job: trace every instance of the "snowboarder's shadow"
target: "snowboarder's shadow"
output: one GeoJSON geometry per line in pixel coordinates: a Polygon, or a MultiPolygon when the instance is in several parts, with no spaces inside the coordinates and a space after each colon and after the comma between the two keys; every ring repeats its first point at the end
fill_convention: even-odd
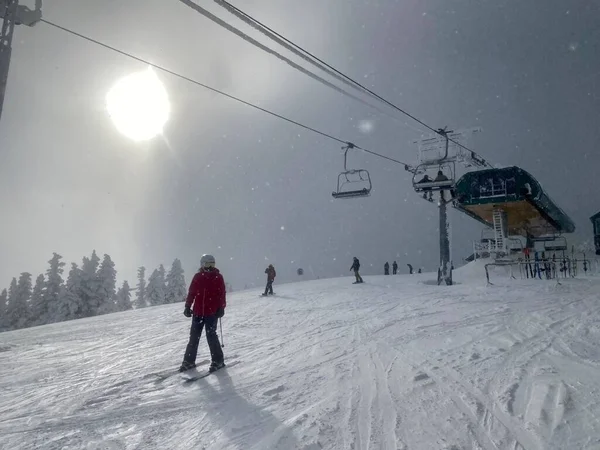
{"type": "Polygon", "coordinates": [[[207,405],[211,405],[206,410],[212,422],[218,425],[221,431],[234,443],[242,443],[245,448],[259,448],[263,449],[278,448],[298,448],[299,444],[290,427],[278,419],[271,413],[263,407],[253,404],[237,392],[232,379],[225,369],[211,376],[217,379],[217,384],[212,380],[202,380],[201,394],[207,405]]]}
{"type": "Polygon", "coordinates": [[[294,297],[288,297],[290,296],[276,294],[276,295],[273,296],[280,299],[293,300],[298,300],[298,298],[294,297]]]}

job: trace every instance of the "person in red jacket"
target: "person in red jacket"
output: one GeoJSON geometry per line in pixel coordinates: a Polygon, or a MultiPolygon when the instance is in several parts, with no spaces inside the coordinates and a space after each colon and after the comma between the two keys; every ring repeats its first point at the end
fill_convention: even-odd
{"type": "Polygon", "coordinates": [[[201,259],[201,268],[193,277],[185,304],[184,315],[192,318],[189,342],[180,369],[180,373],[195,367],[199,342],[204,326],[206,330],[206,337],[211,355],[211,363],[209,371],[215,371],[225,366],[222,348],[218,338],[217,329],[218,320],[223,317],[226,305],[226,289],[223,277],[215,266],[215,258],[211,255],[203,255],[201,259]]]}
{"type": "Polygon", "coordinates": [[[265,272],[267,275],[267,284],[263,296],[272,295],[274,294],[272,285],[276,276],[276,272],[273,265],[271,264],[270,263],[266,270],[265,268],[265,272]]]}

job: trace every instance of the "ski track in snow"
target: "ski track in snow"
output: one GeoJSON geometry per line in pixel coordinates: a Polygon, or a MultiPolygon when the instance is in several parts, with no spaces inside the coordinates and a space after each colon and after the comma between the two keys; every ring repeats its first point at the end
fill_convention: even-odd
{"type": "MultiPolygon", "coordinates": [[[[484,450],[600,449],[600,278],[565,280],[560,287],[549,281],[511,281],[494,272],[494,286],[485,285],[481,261],[455,271],[460,284],[451,287],[431,285],[432,275],[366,277],[364,285],[352,285],[350,277],[278,286],[278,297],[261,298],[256,290],[230,294],[223,324],[226,360],[236,364],[201,380],[185,384],[176,373],[187,341],[189,322],[182,316],[182,305],[168,305],[0,334],[0,449],[235,449],[484,450]]],[[[204,337],[197,361],[206,366],[209,362],[204,337]]]]}

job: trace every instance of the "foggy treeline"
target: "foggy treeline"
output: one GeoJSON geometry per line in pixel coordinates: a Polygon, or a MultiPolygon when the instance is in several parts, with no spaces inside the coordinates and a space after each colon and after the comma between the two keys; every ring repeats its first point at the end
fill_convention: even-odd
{"type": "Polygon", "coordinates": [[[146,268],[142,266],[137,270],[137,285],[132,288],[126,280],[117,290],[115,263],[106,253],[101,261],[94,250],[91,257],[83,257],[81,267],[72,262],[69,272],[65,274],[66,263],[62,261],[62,256],[55,252],[48,262],[49,266],[45,273],[39,275],[33,281],[31,273],[23,272],[18,278],[13,278],[8,289],[3,289],[0,293],[0,331],[23,328],[106,314],[131,309],[185,301],[187,290],[182,263],[175,258],[168,273],[162,264],[150,274],[146,281],[146,268]]]}

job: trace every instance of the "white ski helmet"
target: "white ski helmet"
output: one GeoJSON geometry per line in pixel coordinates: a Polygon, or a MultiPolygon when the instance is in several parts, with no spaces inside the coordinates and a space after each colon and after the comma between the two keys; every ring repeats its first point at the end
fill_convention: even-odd
{"type": "Polygon", "coordinates": [[[204,268],[208,268],[215,267],[215,257],[209,254],[204,254],[201,258],[201,267],[204,268]]]}

